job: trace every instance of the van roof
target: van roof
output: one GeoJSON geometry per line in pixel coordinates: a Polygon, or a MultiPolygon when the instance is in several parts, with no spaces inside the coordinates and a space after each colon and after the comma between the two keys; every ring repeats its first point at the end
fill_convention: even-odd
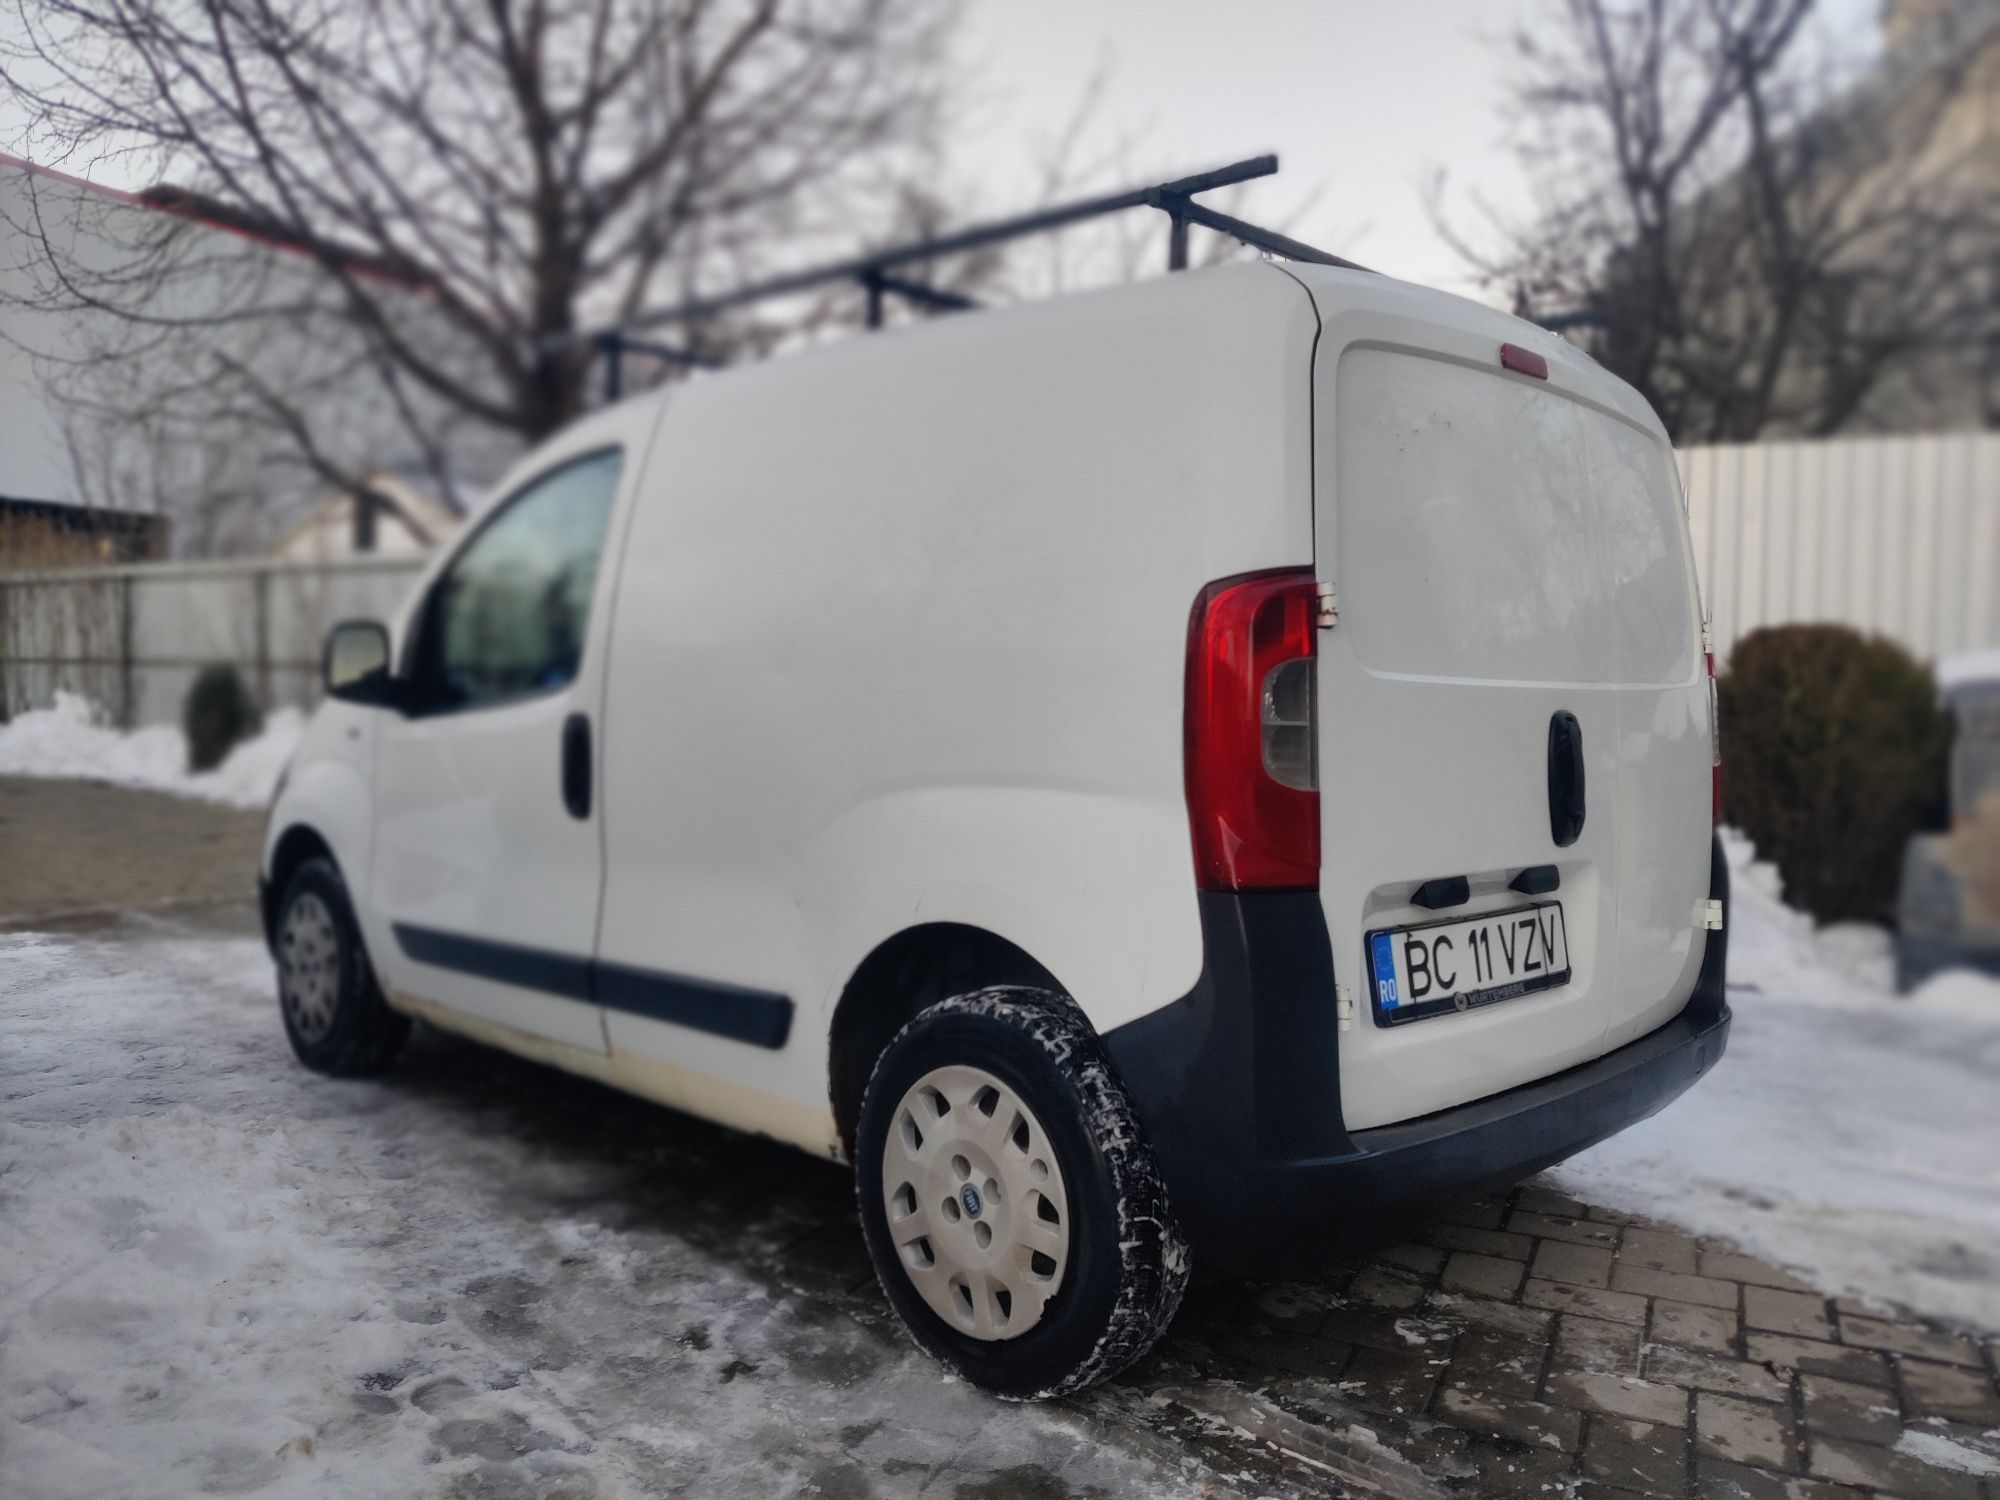
{"type": "MultiPolygon", "coordinates": [[[[1169,281],[1194,298],[1196,285],[1220,271],[1187,274],[1188,226],[1203,226],[1287,263],[1278,268],[1305,289],[1317,316],[1325,320],[1344,307],[1369,306],[1380,315],[1489,334],[1501,343],[1527,349],[1561,370],[1566,394],[1593,402],[1665,437],[1656,417],[1643,400],[1552,331],[1452,294],[1382,277],[1336,255],[1207,207],[1195,195],[1277,172],[1277,157],[1268,154],[1158,184],[1050,207],[813,267],[559,336],[544,349],[593,347],[602,359],[607,399],[615,405],[623,393],[622,363],[628,351],[697,370],[709,362],[691,349],[658,343],[651,330],[827,285],[851,282],[866,292],[867,327],[882,329],[885,299],[892,295],[934,312],[967,310],[981,305],[960,292],[915,279],[905,272],[944,257],[1135,208],[1158,209],[1170,222],[1169,281]]],[[[1128,285],[1095,296],[1147,295],[1128,285]]],[[[1073,311],[1079,304],[1065,297],[1057,300],[1073,311]]],[[[1016,328],[1036,326],[1028,318],[1016,328]]],[[[1020,303],[1010,308],[1021,319],[1020,303]]]]}
{"type": "MultiPolygon", "coordinates": [[[[1566,339],[1534,323],[1461,295],[1356,268],[1265,259],[1176,272],[1117,285],[986,307],[975,317],[940,316],[886,327],[868,335],[830,340],[754,363],[692,372],[685,379],[702,383],[755,381],[774,366],[827,365],[850,377],[906,356],[913,346],[936,340],[986,340],[998,358],[1007,347],[1035,341],[1053,321],[1106,314],[1126,303],[1142,307],[1150,318],[1203,317],[1217,304],[1234,299],[1268,310],[1268,298],[1252,295],[1252,279],[1284,275],[1303,290],[1295,316],[1316,321],[1320,330],[1350,317],[1378,324],[1370,338],[1405,337],[1422,342],[1422,325],[1443,325],[1486,336],[1497,350],[1505,342],[1544,356],[1558,385],[1570,395],[1610,411],[1666,440],[1658,418],[1639,394],[1566,339]]],[[[600,414],[660,402],[684,382],[674,382],[613,404],[579,423],[593,423],[600,414]]]]}
{"type": "Polygon", "coordinates": [[[1490,337],[1495,347],[1509,343],[1540,355],[1549,362],[1551,377],[1571,396],[1610,410],[1667,442],[1666,431],[1648,402],[1632,386],[1607,370],[1579,346],[1543,326],[1462,295],[1384,275],[1362,274],[1318,265],[1292,264],[1280,267],[1310,292],[1324,328],[1345,313],[1451,326],[1490,337]]]}

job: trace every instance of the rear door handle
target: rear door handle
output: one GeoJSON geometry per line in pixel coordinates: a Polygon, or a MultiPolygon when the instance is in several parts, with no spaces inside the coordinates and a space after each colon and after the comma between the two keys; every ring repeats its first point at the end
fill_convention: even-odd
{"type": "Polygon", "coordinates": [[[1559,711],[1553,715],[1549,725],[1547,779],[1551,836],[1558,847],[1572,845],[1580,835],[1585,821],[1585,772],[1581,728],[1575,716],[1567,711],[1559,711]]]}
{"type": "Polygon", "coordinates": [[[592,798],[591,738],[589,720],[585,714],[578,712],[567,716],[562,729],[561,787],[564,804],[571,816],[580,820],[589,818],[592,798]]]}

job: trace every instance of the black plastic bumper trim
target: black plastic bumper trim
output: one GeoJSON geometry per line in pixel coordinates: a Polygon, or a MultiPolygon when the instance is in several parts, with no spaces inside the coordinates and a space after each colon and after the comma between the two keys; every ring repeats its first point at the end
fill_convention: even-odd
{"type": "MultiPolygon", "coordinates": [[[[1245,1272],[1323,1262],[1341,1249],[1370,1242],[1419,1207],[1524,1178],[1659,1110],[1713,1066],[1726,1046],[1730,1017],[1725,1001],[1726,931],[1709,933],[1695,990],[1681,1013],[1655,1031],[1595,1060],[1497,1095],[1412,1121],[1349,1133],[1341,1109],[1334,967],[1318,893],[1204,894],[1200,897],[1205,969],[1188,995],[1103,1037],[1152,1142],[1176,1213],[1202,1262],[1245,1272]]],[[[1728,909],[1728,876],[1719,848],[1712,845],[1710,894],[1728,909]]]]}
{"type": "Polygon", "coordinates": [[[1318,1163],[1287,1164],[1307,1174],[1318,1167],[1345,1168],[1348,1176],[1363,1178],[1385,1198],[1424,1201],[1516,1180],[1567,1157],[1658,1111],[1706,1072],[1723,1053],[1731,1020],[1726,1008],[1718,1015],[1699,1017],[1684,1012],[1664,1026],[1606,1055],[1534,1083],[1427,1117],[1353,1133],[1354,1155],[1318,1163]]]}
{"type": "Polygon", "coordinates": [[[413,961],[683,1026],[770,1050],[782,1048],[788,1038],[795,1005],[788,996],[725,983],[642,969],[399,923],[392,926],[399,946],[413,961]]]}

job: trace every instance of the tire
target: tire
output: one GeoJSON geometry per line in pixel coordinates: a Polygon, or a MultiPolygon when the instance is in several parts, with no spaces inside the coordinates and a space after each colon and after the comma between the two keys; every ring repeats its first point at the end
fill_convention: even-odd
{"type": "Polygon", "coordinates": [[[281,897],[273,930],[281,1016],[288,1039],[299,1060],[312,1070],[336,1077],[368,1076],[383,1071],[400,1051],[410,1031],[410,1019],[387,1006],[374,977],[344,883],[331,859],[313,858],[296,870],[281,897]]]}
{"type": "Polygon", "coordinates": [[[1036,1399],[1078,1391],[1114,1376],[1152,1347],[1171,1322],[1185,1287],[1191,1263],[1152,1154],[1130,1101],[1085,1020],[1066,996],[1008,985],[948,998],[917,1015],[883,1050],[864,1095],[856,1139],[857,1193],[867,1246],[885,1293],[919,1345],[970,1382],[1003,1398],[1036,1399]]]}

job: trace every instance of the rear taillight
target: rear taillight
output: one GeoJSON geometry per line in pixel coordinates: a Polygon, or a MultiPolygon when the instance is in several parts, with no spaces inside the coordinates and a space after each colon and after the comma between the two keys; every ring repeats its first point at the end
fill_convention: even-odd
{"type": "Polygon", "coordinates": [[[1283,570],[1223,579],[1204,588],[1193,610],[1188,644],[1185,722],[1185,771],[1198,883],[1205,889],[1228,891],[1316,888],[1319,882],[1320,822],[1316,775],[1316,580],[1310,570],[1283,570]]]}
{"type": "Polygon", "coordinates": [[[1709,718],[1712,753],[1712,822],[1720,824],[1722,809],[1722,762],[1719,729],[1719,716],[1714,652],[1709,647],[1708,631],[1704,626],[1703,637],[1704,657],[1706,662],[1709,718]]]}

